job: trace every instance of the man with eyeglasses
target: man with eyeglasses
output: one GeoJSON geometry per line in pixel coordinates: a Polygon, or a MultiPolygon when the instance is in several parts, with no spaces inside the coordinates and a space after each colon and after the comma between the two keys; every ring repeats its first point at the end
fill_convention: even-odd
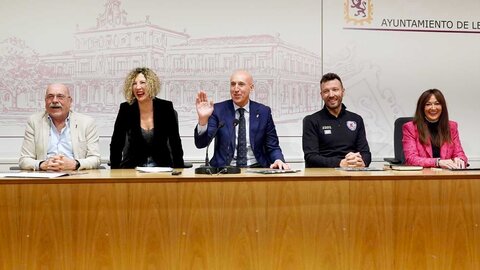
{"type": "Polygon", "coordinates": [[[316,113],[306,116],[303,121],[303,128],[302,141],[305,163],[305,167],[368,167],[371,161],[371,155],[366,136],[365,128],[362,116],[346,110],[346,106],[342,102],[345,90],[342,82],[339,76],[334,73],[328,73],[322,76],[320,83],[320,94],[324,102],[324,108],[316,113]]]}
{"type": "Polygon", "coordinates": [[[198,117],[198,124],[194,131],[195,145],[199,148],[206,147],[215,135],[215,152],[210,162],[213,167],[233,166],[242,167],[254,167],[286,169],[291,168],[285,162],[279,143],[270,108],[254,101],[250,100],[250,92],[254,90],[253,78],[250,73],[244,70],[237,70],[230,76],[230,93],[231,99],[215,104],[207,98],[206,92],[200,91],[196,98],[196,106],[198,117]]]}
{"type": "Polygon", "coordinates": [[[45,98],[45,112],[36,113],[30,117],[27,124],[19,162],[20,168],[30,170],[61,171],[88,169],[95,169],[100,165],[99,142],[99,138],[96,126],[93,118],[70,110],[72,101],[68,87],[62,84],[52,84],[47,87],[45,98]]]}

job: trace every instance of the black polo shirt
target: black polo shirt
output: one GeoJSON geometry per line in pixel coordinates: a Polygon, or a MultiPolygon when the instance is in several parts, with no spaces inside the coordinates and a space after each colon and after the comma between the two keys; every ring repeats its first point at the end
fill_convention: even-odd
{"type": "Polygon", "coordinates": [[[360,152],[366,166],[369,166],[371,159],[371,155],[366,137],[365,127],[362,117],[357,114],[347,111],[345,105],[342,104],[342,108],[338,118],[331,114],[325,106],[323,109],[311,115],[306,116],[303,121],[303,129],[302,142],[306,167],[339,167],[340,162],[348,152],[360,152]]]}

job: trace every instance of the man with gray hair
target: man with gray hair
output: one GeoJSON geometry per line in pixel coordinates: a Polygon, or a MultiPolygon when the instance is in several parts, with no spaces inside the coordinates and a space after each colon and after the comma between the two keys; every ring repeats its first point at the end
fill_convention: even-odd
{"type": "Polygon", "coordinates": [[[94,169],[100,166],[99,139],[96,126],[93,118],[70,110],[72,99],[70,92],[67,86],[63,84],[52,84],[47,87],[45,98],[45,111],[30,116],[27,124],[19,162],[20,169],[58,171],[88,169],[94,169]]]}

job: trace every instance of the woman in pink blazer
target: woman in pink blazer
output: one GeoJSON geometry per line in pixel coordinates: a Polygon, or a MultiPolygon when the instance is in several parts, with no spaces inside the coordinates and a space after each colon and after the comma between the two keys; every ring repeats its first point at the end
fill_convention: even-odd
{"type": "Polygon", "coordinates": [[[406,165],[413,165],[427,167],[456,168],[465,168],[468,161],[460,142],[457,123],[449,120],[447,107],[445,99],[440,90],[436,89],[430,89],[421,94],[418,100],[414,120],[403,125],[403,139],[402,139],[406,165]]]}

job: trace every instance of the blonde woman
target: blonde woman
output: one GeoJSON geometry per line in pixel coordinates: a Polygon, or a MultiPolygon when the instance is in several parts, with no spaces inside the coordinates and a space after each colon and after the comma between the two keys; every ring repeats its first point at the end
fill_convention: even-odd
{"type": "Polygon", "coordinates": [[[182,168],[184,166],[183,151],[179,131],[177,117],[174,110],[172,102],[160,99],[156,97],[160,89],[160,81],[157,75],[149,68],[136,68],[127,75],[124,85],[124,94],[126,101],[121,104],[116,120],[110,146],[110,164],[112,169],[119,168],[134,168],[138,166],[151,166],[182,168]]]}

